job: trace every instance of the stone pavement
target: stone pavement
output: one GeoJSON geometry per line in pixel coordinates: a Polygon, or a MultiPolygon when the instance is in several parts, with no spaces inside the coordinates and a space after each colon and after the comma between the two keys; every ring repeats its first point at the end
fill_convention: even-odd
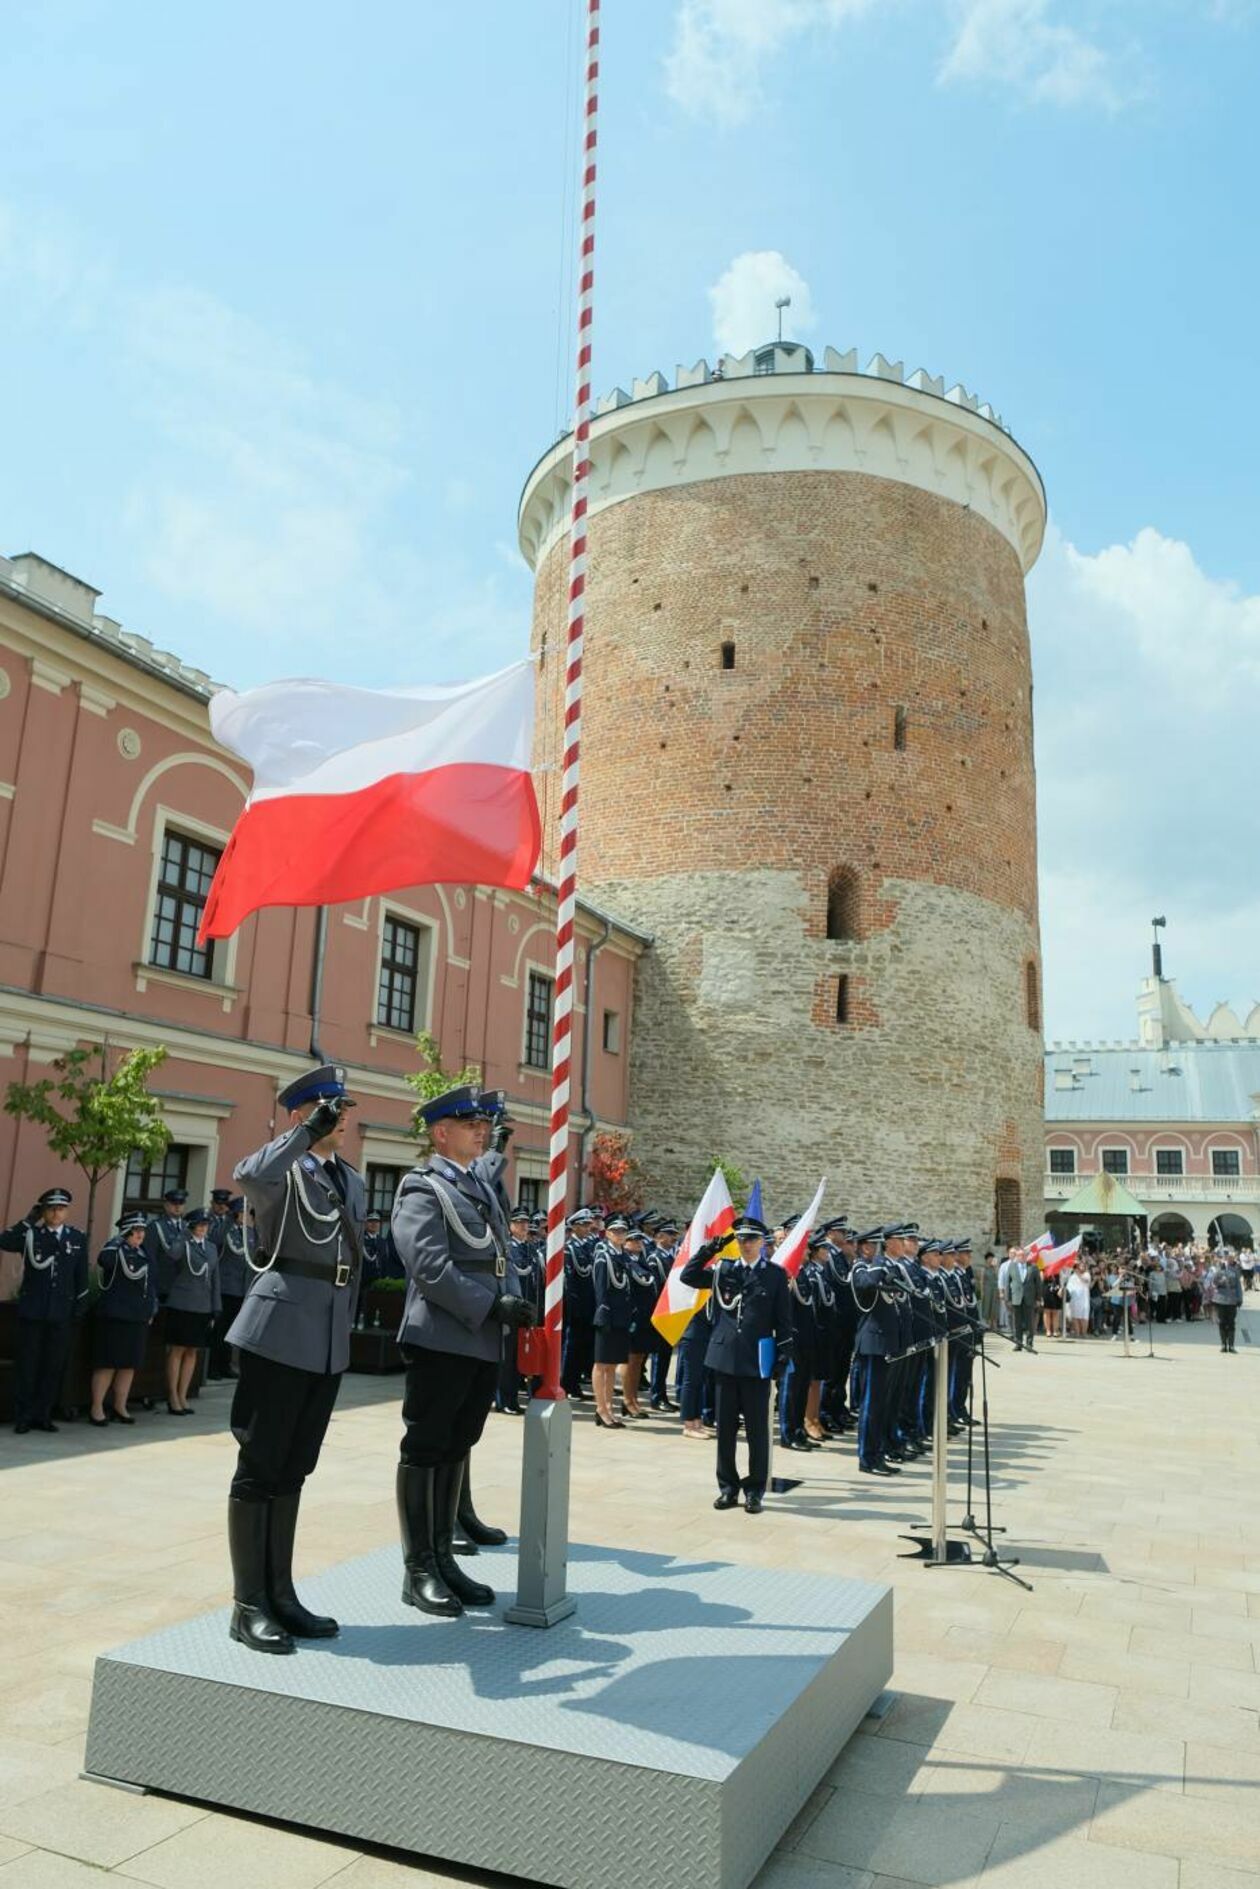
{"type": "MultiPolygon", "coordinates": [[[[982,1570],[928,1570],[899,1556],[899,1532],[928,1514],[926,1469],[885,1482],[857,1476],[851,1445],[778,1461],[806,1482],[757,1518],[711,1510],[713,1447],[683,1440],[673,1419],[602,1433],[580,1412],[574,1451],[573,1528],[580,1540],[859,1575],[895,1584],[898,1604],[894,1703],[855,1737],[758,1878],[758,1889],[897,1889],[901,1884],[982,1885],[989,1889],[1244,1889],[1260,1880],[1260,1521],[1256,1500],[1260,1391],[1260,1311],[1244,1312],[1257,1343],[1225,1358],[1206,1324],[1159,1332],[1155,1361],[1106,1343],[1043,1343],[1032,1359],[1000,1350],[990,1392],[997,1425],[995,1509],[1034,1593],[982,1570]]],[[[60,1436],[0,1439],[0,1889],[91,1889],[111,1881],[189,1888],[396,1889],[489,1880],[162,1798],[134,1796],[77,1780],[96,1651],[223,1602],[229,1590],[221,1521],[231,1459],[226,1388],[208,1387],[193,1423],[146,1415],[131,1432],[68,1428],[60,1436]]],[[[298,1567],[310,1570],[392,1540],[398,1380],[348,1379],[307,1508],[298,1567]]],[[[495,1417],[477,1456],[477,1501],[484,1516],[514,1526],[521,1426],[495,1417]]]]}

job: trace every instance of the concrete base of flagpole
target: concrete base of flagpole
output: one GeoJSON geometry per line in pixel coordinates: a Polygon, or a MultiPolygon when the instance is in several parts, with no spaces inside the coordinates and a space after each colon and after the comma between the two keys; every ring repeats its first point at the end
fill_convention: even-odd
{"type": "Polygon", "coordinates": [[[572,1408],[568,1400],[546,1401],[536,1397],[530,1400],[525,1416],[518,1563],[517,1599],[503,1614],[506,1622],[534,1627],[551,1627],[575,1612],[576,1600],[567,1593],[568,1533],[572,1408]]]}

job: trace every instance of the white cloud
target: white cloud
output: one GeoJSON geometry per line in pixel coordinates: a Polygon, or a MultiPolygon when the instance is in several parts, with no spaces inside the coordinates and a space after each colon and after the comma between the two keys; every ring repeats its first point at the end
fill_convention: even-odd
{"type": "Polygon", "coordinates": [[[675,20],[675,38],[664,65],[667,94],[682,108],[695,116],[728,126],[747,121],[762,101],[762,68],[791,39],[812,29],[832,28],[869,10],[878,0],[682,0],[675,20]]]}
{"type": "MultiPolygon", "coordinates": [[[[1063,17],[1072,0],[900,0],[901,6],[944,19],[951,37],[937,74],[943,83],[972,83],[1009,89],[1030,102],[1060,107],[1119,108],[1144,93],[1142,62],[1131,50],[1119,57],[1063,17]]],[[[664,63],[666,92],[684,111],[724,127],[744,123],[764,104],[766,71],[790,42],[808,33],[833,32],[851,20],[894,4],[894,0],[681,0],[674,21],[674,40],[664,63]]],[[[1232,9],[1251,0],[1212,0],[1215,9],[1232,9]]]]}
{"type": "Polygon", "coordinates": [[[1113,110],[1127,102],[1134,89],[1132,79],[1121,75],[1112,56],[1072,26],[1052,17],[1049,0],[963,0],[952,9],[957,16],[956,38],[939,71],[941,82],[987,82],[1010,87],[1033,101],[1067,107],[1093,105],[1113,110]]]}
{"type": "Polygon", "coordinates": [[[774,336],[777,331],[777,299],[790,296],[792,305],[784,310],[784,338],[797,338],[815,325],[816,316],[809,285],[778,251],[749,251],[737,256],[709,291],[717,350],[738,355],[774,336]]]}
{"type": "Polygon", "coordinates": [[[1149,918],[1167,913],[1166,968],[1202,1015],[1221,997],[1247,1008],[1258,995],[1255,944],[1260,922],[1253,863],[1260,849],[1260,806],[1254,788],[1254,730],[1260,711],[1260,599],[1204,572],[1187,545],[1146,527],[1130,543],[1083,554],[1052,530],[1028,588],[1035,663],[1042,920],[1049,1037],[1128,1039],[1134,1034],[1133,994],[1149,963],[1149,918]]]}

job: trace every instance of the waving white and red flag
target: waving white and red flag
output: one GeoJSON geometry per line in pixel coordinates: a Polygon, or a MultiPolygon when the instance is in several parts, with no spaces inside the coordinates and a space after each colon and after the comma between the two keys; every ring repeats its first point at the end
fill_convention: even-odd
{"type": "Polygon", "coordinates": [[[808,1239],[816,1220],[826,1186],[825,1178],[820,1182],[815,1195],[809,1207],[789,1232],[780,1247],[770,1255],[775,1264],[781,1266],[791,1279],[795,1277],[806,1256],[808,1239]]]}
{"type": "Polygon", "coordinates": [[[1082,1244],[1082,1236],[1078,1234],[1074,1239],[1061,1245],[1050,1249],[1044,1253],[1043,1271],[1046,1276],[1054,1275],[1075,1264],[1082,1244]]]}
{"type": "Polygon", "coordinates": [[[1054,1236],[1047,1231],[1030,1243],[1026,1249],[1026,1259],[1039,1265],[1054,1246],[1054,1236]]]}
{"type": "Polygon", "coordinates": [[[709,1290],[684,1285],[679,1277],[688,1260],[705,1242],[729,1230],[736,1218],[725,1176],[720,1168],[715,1171],[678,1249],[652,1315],[652,1324],[670,1345],[675,1345],[695,1313],[709,1298],[709,1290]]]}
{"type": "Polygon", "coordinates": [[[416,884],[450,882],[523,889],[533,874],[540,848],[540,820],[529,768],[534,708],[534,665],[527,660],[474,683],[376,691],[308,679],[274,683],[240,694],[225,689],[211,698],[210,719],[215,739],[245,760],[253,771],[253,789],[219,864],[206,902],[200,938],[229,936],[248,914],[262,907],[327,905],[416,884]]]}

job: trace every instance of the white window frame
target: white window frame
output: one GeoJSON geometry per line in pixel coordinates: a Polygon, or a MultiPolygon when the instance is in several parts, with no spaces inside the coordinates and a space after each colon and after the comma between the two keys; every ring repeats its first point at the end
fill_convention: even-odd
{"type": "Polygon", "coordinates": [[[168,830],[213,846],[222,854],[231,835],[178,810],[159,804],[155,807],[148,893],[144,907],[139,947],[134,965],[136,991],[143,995],[150,981],[213,994],[220,1002],[224,1013],[230,1013],[241,992],[235,983],[239,928],[228,938],[211,941],[211,977],[205,978],[152,964],[147,957],[151,944],[163,849],[168,830]]]}
{"type": "Polygon", "coordinates": [[[431,1030],[440,925],[432,917],[391,899],[381,898],[378,902],[376,937],[373,959],[373,980],[370,1003],[369,1044],[374,1048],[382,1036],[388,1041],[414,1041],[415,1034],[431,1030]],[[418,968],[416,994],[416,1011],[411,1030],[402,1030],[376,1021],[383,953],[385,923],[388,918],[396,918],[418,930],[422,940],[420,948],[424,961],[418,968]]]}
{"type": "Polygon", "coordinates": [[[526,1061],[529,1035],[529,991],[531,974],[549,980],[552,988],[549,1046],[554,1036],[556,982],[554,966],[528,959],[521,965],[519,982],[523,997],[520,1026],[520,1053],[519,1070],[523,1076],[544,1077],[550,1072],[550,1052],[546,1063],[539,1065],[526,1061]]]}

